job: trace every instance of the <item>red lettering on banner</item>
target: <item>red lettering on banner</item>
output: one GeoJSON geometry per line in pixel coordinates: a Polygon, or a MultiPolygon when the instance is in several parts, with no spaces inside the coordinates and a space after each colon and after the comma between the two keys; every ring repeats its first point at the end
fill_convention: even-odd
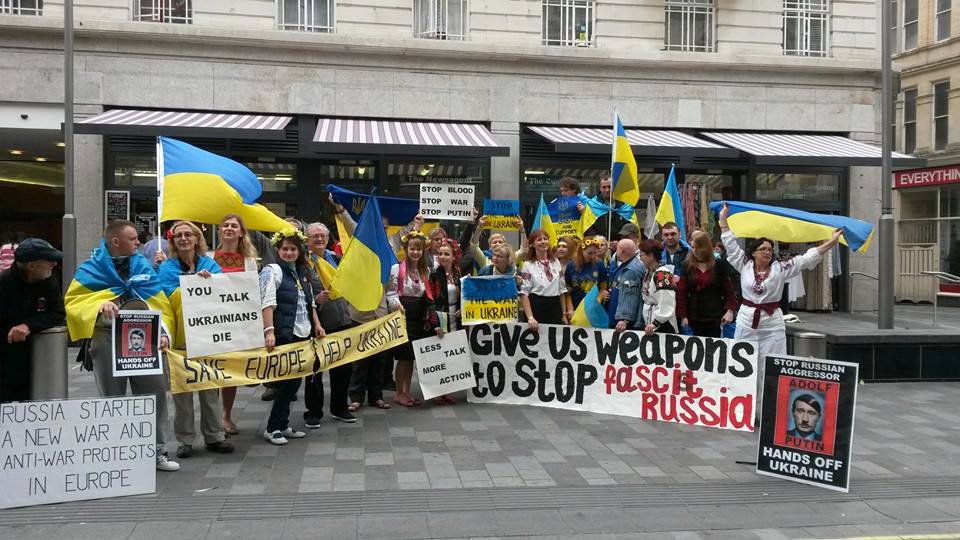
{"type": "Polygon", "coordinates": [[[954,165],[954,166],[909,170],[894,173],[894,188],[904,188],[947,184],[960,183],[960,165],[954,165]]]}

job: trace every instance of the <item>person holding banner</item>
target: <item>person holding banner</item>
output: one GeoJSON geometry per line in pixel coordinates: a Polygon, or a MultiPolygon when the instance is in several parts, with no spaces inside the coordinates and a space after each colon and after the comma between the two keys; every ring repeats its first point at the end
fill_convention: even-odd
{"type": "MultiPolygon", "coordinates": [[[[469,250],[477,266],[482,268],[492,264],[492,254],[496,247],[502,245],[510,246],[505,237],[502,233],[492,233],[487,241],[490,249],[485,252],[480,250],[479,246],[480,236],[486,221],[485,217],[479,217],[479,225],[475,230],[469,244],[469,250]]],[[[514,255],[514,260],[518,262],[522,260],[528,250],[528,239],[523,235],[524,225],[522,218],[517,217],[520,234],[520,246],[514,255]]]]}
{"type": "Polygon", "coordinates": [[[735,338],[758,342],[758,356],[757,399],[760,404],[764,373],[764,359],[769,354],[785,355],[787,351],[785,328],[780,302],[786,282],[800,275],[802,271],[814,268],[820,263],[822,256],[836,246],[842,234],[842,228],[834,231],[832,238],[800,255],[784,261],[774,261],[773,242],[765,237],[752,240],[745,251],[741,249],[728,225],[729,208],[725,203],[719,212],[718,221],[722,232],[721,238],[728,255],[728,261],[741,275],[741,285],[742,303],[737,314],[735,338]]]}
{"type": "Polygon", "coordinates": [[[569,317],[565,312],[569,302],[567,289],[564,277],[563,268],[551,249],[548,233],[538,228],[530,234],[528,240],[529,249],[520,271],[522,279],[520,294],[521,304],[529,326],[532,330],[537,331],[539,324],[569,324],[569,317]]]}
{"type": "Polygon", "coordinates": [[[580,242],[579,248],[576,252],[573,260],[566,266],[565,277],[573,307],[578,306],[593,286],[598,284],[600,292],[600,299],[605,302],[609,297],[607,289],[607,269],[599,260],[599,242],[595,239],[589,238],[580,242]]]}
{"type": "MultiPolygon", "coordinates": [[[[221,268],[212,258],[204,255],[208,250],[201,229],[190,221],[177,221],[171,229],[172,240],[169,245],[168,258],[159,267],[160,282],[174,312],[177,323],[173,347],[182,350],[186,347],[181,298],[180,275],[192,275],[207,278],[216,273],[221,273],[221,268]]],[[[174,393],[174,431],[179,444],[176,455],[181,458],[189,458],[193,453],[193,443],[196,435],[193,395],[197,395],[200,406],[200,426],[206,449],[216,453],[233,453],[234,447],[225,440],[218,389],[210,389],[197,392],[174,393]]]]}
{"type": "Polygon", "coordinates": [[[407,335],[409,341],[396,349],[395,358],[397,362],[395,375],[396,387],[394,401],[402,406],[409,407],[420,404],[410,393],[414,357],[413,342],[431,335],[433,330],[429,315],[429,306],[435,301],[429,284],[429,270],[425,255],[428,238],[416,229],[401,238],[405,253],[404,257],[399,264],[392,265],[386,296],[391,311],[402,310],[405,314],[407,335]]]}
{"type": "MultiPolygon", "coordinates": [[[[260,273],[260,290],[263,309],[264,335],[264,345],[267,351],[272,351],[274,347],[326,335],[317,314],[310,277],[310,270],[307,264],[305,243],[307,239],[299,230],[286,229],[272,236],[271,244],[275,247],[278,263],[267,265],[260,273]]],[[[264,438],[274,445],[285,445],[290,438],[303,438],[307,434],[289,426],[290,404],[300,385],[301,379],[295,378],[276,382],[277,394],[273,401],[264,438]]]]}
{"type": "Polygon", "coordinates": [[[683,326],[689,326],[695,336],[721,337],[721,325],[732,322],[737,305],[737,298],[727,268],[727,262],[714,258],[712,242],[708,234],[702,230],[696,229],[690,234],[691,253],[679,268],[679,279],[676,292],[677,300],[677,317],[683,326]]]}
{"type": "Polygon", "coordinates": [[[610,262],[610,270],[607,276],[609,296],[607,302],[606,309],[611,328],[615,326],[616,322],[616,314],[619,304],[621,283],[624,273],[635,259],[637,251],[637,247],[633,240],[625,239],[617,242],[616,251],[610,262]]]}
{"type": "MultiPolygon", "coordinates": [[[[218,228],[218,236],[221,244],[213,251],[207,252],[207,256],[212,258],[220,267],[223,273],[251,271],[257,272],[257,251],[248,237],[246,228],[243,222],[242,217],[236,214],[228,214],[221,221],[218,228]]],[[[221,388],[222,422],[226,435],[236,435],[240,432],[232,419],[232,410],[238,387],[231,386],[221,388]]]]}
{"type": "MultiPolygon", "coordinates": [[[[438,317],[437,324],[440,334],[459,330],[461,326],[460,320],[461,312],[460,299],[461,295],[459,259],[460,255],[459,248],[453,240],[448,239],[437,250],[437,267],[430,276],[430,286],[435,305],[435,310],[438,317]]],[[[439,405],[456,403],[456,399],[451,394],[435,397],[432,402],[439,405]]]]}
{"type": "Polygon", "coordinates": [[[641,244],[638,256],[625,271],[622,278],[620,299],[615,318],[617,322],[615,327],[618,333],[642,323],[645,334],[660,333],[676,333],[678,329],[675,313],[676,300],[674,274],[667,265],[661,265],[660,260],[662,249],[660,242],[650,239],[641,244]]]}

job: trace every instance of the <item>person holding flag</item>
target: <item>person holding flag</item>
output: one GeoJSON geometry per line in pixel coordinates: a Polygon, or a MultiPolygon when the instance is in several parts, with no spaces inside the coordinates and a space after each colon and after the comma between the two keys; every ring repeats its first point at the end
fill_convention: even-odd
{"type": "Polygon", "coordinates": [[[587,200],[581,219],[581,223],[584,228],[584,237],[593,237],[599,235],[606,237],[620,230],[627,223],[637,223],[634,205],[624,202],[618,203],[616,199],[612,199],[612,182],[610,173],[604,171],[599,178],[599,193],[594,197],[587,200]],[[613,212],[609,217],[611,206],[613,204],[613,212]]]}
{"type": "MultiPolygon", "coordinates": [[[[206,256],[207,244],[199,227],[188,221],[179,221],[172,226],[168,257],[161,265],[158,272],[161,286],[169,301],[175,315],[174,348],[182,350],[186,347],[183,320],[180,281],[181,275],[195,275],[204,278],[223,271],[213,258],[206,256]]],[[[200,407],[200,426],[206,449],[212,452],[225,454],[234,452],[233,445],[226,443],[218,389],[173,394],[175,411],[174,420],[174,430],[179,443],[176,456],[184,459],[192,456],[195,437],[194,393],[198,396],[200,407]]]]}
{"type": "Polygon", "coordinates": [[[567,264],[565,272],[566,283],[570,294],[572,305],[577,308],[594,285],[598,287],[598,295],[601,302],[605,302],[609,297],[607,289],[607,270],[600,260],[600,242],[593,238],[588,238],[580,242],[579,249],[575,251],[574,259],[567,264]]]}
{"type": "Polygon", "coordinates": [[[564,277],[564,270],[555,256],[550,244],[550,238],[544,230],[536,229],[528,237],[529,249],[520,271],[522,282],[519,294],[521,303],[528,325],[532,330],[537,331],[539,324],[565,324],[570,322],[564,310],[569,302],[567,298],[568,293],[564,277]]]}
{"type": "Polygon", "coordinates": [[[672,164],[659,207],[657,209],[655,221],[661,228],[661,238],[663,242],[663,249],[660,260],[661,264],[669,267],[673,271],[678,273],[680,266],[689,254],[689,246],[687,242],[685,221],[675,173],[675,167],[672,164]]]}

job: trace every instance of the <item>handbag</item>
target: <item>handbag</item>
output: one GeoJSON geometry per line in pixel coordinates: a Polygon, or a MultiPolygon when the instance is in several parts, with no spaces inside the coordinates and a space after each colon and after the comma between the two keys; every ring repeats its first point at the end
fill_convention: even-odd
{"type": "Polygon", "coordinates": [[[735,335],[736,331],[736,322],[729,322],[731,323],[721,324],[721,337],[724,338],[733,339],[735,335]]]}

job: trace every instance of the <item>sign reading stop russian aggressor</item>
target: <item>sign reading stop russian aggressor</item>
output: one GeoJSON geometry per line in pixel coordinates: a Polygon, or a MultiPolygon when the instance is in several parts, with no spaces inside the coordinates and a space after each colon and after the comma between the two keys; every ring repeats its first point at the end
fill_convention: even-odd
{"type": "Polygon", "coordinates": [[[469,326],[468,333],[477,384],[468,396],[471,402],[531,405],[630,416],[638,418],[745,431],[753,430],[757,356],[756,345],[747,341],[666,334],[646,335],[640,332],[540,324],[538,333],[531,330],[526,324],[469,326]]]}

